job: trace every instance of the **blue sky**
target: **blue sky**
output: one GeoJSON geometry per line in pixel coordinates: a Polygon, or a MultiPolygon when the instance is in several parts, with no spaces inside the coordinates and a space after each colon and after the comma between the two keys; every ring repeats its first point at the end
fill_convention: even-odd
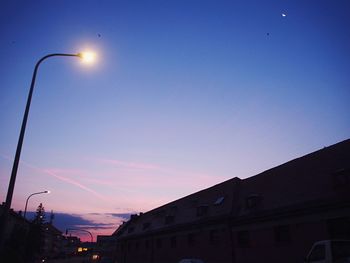
{"type": "MultiPolygon", "coordinates": [[[[346,1],[194,1],[1,1],[0,16],[0,76],[1,80],[0,97],[0,199],[5,199],[12,164],[33,69],[37,60],[46,54],[59,52],[74,53],[87,49],[96,50],[97,62],[88,68],[76,58],[51,58],[40,66],[27,127],[12,206],[17,210],[21,210],[29,193],[50,189],[51,195],[35,196],[29,207],[33,211],[41,201],[48,211],[53,210],[62,213],[80,214],[86,218],[91,214],[126,213],[145,211],[236,176],[246,178],[287,161],[348,138],[350,133],[349,89],[350,77],[350,38],[349,21],[350,3],[346,1]]],[[[96,222],[112,221],[101,216],[96,222]]]]}

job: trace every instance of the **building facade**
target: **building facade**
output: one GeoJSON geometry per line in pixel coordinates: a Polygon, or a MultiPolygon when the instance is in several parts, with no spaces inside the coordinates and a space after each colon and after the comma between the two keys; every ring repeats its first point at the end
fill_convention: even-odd
{"type": "Polygon", "coordinates": [[[112,235],[97,235],[97,239],[96,244],[94,251],[102,257],[112,258],[113,256],[114,250],[115,252],[116,237],[112,235]]]}
{"type": "MultiPolygon", "coordinates": [[[[0,248],[1,253],[0,258],[5,261],[20,262],[28,258],[30,253],[27,248],[28,246],[28,237],[30,233],[31,223],[23,217],[21,212],[17,213],[10,208],[9,214],[7,220],[6,228],[4,232],[4,243],[2,248],[0,248]]],[[[4,204],[0,204],[0,221],[4,212],[4,204]]],[[[4,222],[0,222],[1,224],[4,222]]]]}
{"type": "Polygon", "coordinates": [[[62,256],[63,256],[63,249],[64,237],[62,236],[62,232],[58,229],[51,223],[44,223],[42,227],[43,229],[43,249],[42,253],[44,258],[58,258],[62,256]]]}
{"type": "Polygon", "coordinates": [[[120,226],[113,235],[117,238],[116,257],[118,263],[175,263],[184,258],[200,258],[206,263],[249,263],[261,261],[268,262],[302,262],[311,246],[315,241],[327,239],[350,239],[350,139],[296,159],[247,179],[234,178],[159,207],[148,212],[132,216],[129,221],[120,226]]]}

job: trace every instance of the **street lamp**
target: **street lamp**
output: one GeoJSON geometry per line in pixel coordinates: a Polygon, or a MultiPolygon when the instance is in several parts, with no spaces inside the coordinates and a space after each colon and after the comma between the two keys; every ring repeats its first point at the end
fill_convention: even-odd
{"type": "Polygon", "coordinates": [[[68,235],[68,231],[81,231],[85,232],[89,234],[91,238],[91,243],[93,243],[93,237],[91,232],[83,229],[79,229],[67,228],[66,231],[66,235],[68,235]]]}
{"type": "Polygon", "coordinates": [[[85,51],[85,52],[78,53],[78,56],[83,59],[82,60],[84,63],[89,64],[93,63],[96,59],[96,54],[93,52],[89,51],[85,51]]]}
{"type": "Polygon", "coordinates": [[[92,53],[83,52],[75,54],[55,53],[51,54],[45,56],[38,60],[35,66],[28,96],[24,115],[21,128],[14,161],[7,193],[6,200],[3,208],[2,221],[0,227],[0,251],[4,241],[4,231],[6,227],[7,219],[11,205],[16,178],[20,157],[23,142],[27,120],[28,116],[33,92],[38,68],[41,63],[48,58],[53,57],[59,56],[68,57],[76,57],[80,58],[84,61],[89,62],[93,62],[91,58],[96,56],[91,55],[92,53]]]}
{"type": "Polygon", "coordinates": [[[26,214],[27,210],[28,201],[30,198],[31,197],[34,195],[42,194],[46,193],[50,193],[50,191],[40,191],[42,192],[31,193],[33,194],[29,195],[26,201],[24,213],[24,218],[26,218],[26,214]]]}

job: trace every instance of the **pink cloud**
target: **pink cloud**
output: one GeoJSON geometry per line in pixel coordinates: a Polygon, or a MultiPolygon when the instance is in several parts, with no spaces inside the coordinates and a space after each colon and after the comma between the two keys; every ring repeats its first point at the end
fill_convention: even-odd
{"type": "Polygon", "coordinates": [[[78,187],[92,194],[98,198],[104,201],[107,201],[107,198],[88,187],[75,180],[65,177],[57,175],[58,174],[49,169],[38,169],[44,173],[48,174],[62,181],[78,187]]]}
{"type": "Polygon", "coordinates": [[[105,180],[90,178],[84,178],[84,181],[89,182],[95,184],[106,186],[110,186],[116,183],[115,180],[105,180]]]}
{"type": "Polygon", "coordinates": [[[106,173],[100,175],[103,180],[97,179],[86,179],[98,184],[105,185],[116,190],[116,195],[127,205],[144,211],[155,207],[213,185],[224,180],[206,173],[188,171],[181,169],[174,169],[162,166],[158,164],[152,164],[141,162],[127,162],[119,160],[107,159],[97,159],[98,162],[112,164],[115,169],[111,169],[106,173]],[[122,168],[136,167],[141,169],[124,169],[122,168]]]}
{"type": "MultiPolygon", "coordinates": [[[[23,165],[27,167],[42,173],[48,174],[49,175],[64,182],[75,186],[94,195],[96,197],[104,201],[107,201],[107,198],[90,188],[77,181],[67,177],[59,175],[57,174],[72,175],[82,174],[82,171],[77,169],[59,169],[55,168],[49,169],[45,169],[37,167],[24,161],[20,161],[21,165],[23,165]]],[[[3,155],[0,156],[10,161],[12,161],[12,159],[7,156],[3,155]]]]}
{"type": "MultiPolygon", "coordinates": [[[[181,170],[182,169],[173,169],[165,167],[155,164],[144,163],[138,162],[127,162],[119,160],[103,159],[102,162],[111,164],[115,164],[117,167],[136,168],[142,170],[142,174],[140,171],[128,170],[123,171],[123,175],[118,171],[112,171],[109,176],[107,175],[110,179],[118,178],[118,185],[125,183],[134,185],[151,186],[162,186],[171,184],[172,186],[195,185],[210,185],[214,183],[218,182],[218,178],[214,176],[204,173],[181,170]]],[[[108,183],[100,181],[103,184],[108,183]]],[[[111,179],[110,183],[114,183],[111,179]]]]}
{"type": "MultiPolygon", "coordinates": [[[[84,171],[80,169],[70,169],[54,168],[49,168],[45,170],[47,170],[52,173],[57,174],[63,175],[65,176],[69,176],[73,175],[75,176],[79,175],[80,176],[84,174],[84,171]]],[[[42,170],[44,170],[43,168],[42,170]]]]}
{"type": "MultiPolygon", "coordinates": [[[[205,173],[190,171],[184,169],[172,168],[152,163],[133,161],[128,161],[109,159],[90,159],[89,163],[94,167],[88,171],[80,169],[50,168],[39,168],[24,162],[20,163],[24,165],[60,181],[73,186],[90,194],[92,197],[87,203],[79,205],[79,211],[86,211],[102,212],[119,210],[122,212],[127,210],[123,209],[118,209],[114,207],[131,207],[131,210],[143,212],[177,199],[217,183],[223,180],[215,176],[205,173]]],[[[56,209],[74,212],[77,208],[76,200],[72,200],[71,204],[69,207],[60,203],[55,204],[56,209]]]]}

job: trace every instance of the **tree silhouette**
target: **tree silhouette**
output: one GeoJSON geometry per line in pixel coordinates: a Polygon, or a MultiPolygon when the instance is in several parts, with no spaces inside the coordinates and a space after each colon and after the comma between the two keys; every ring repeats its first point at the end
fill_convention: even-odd
{"type": "Polygon", "coordinates": [[[41,202],[36,211],[36,212],[35,216],[33,220],[33,224],[40,225],[40,226],[43,225],[43,224],[45,220],[45,210],[42,204],[41,202]]]}
{"type": "Polygon", "coordinates": [[[41,202],[36,211],[36,213],[31,225],[28,237],[27,255],[27,258],[32,260],[40,255],[42,251],[42,248],[44,244],[44,236],[43,225],[45,221],[45,211],[44,207],[41,202]]]}

